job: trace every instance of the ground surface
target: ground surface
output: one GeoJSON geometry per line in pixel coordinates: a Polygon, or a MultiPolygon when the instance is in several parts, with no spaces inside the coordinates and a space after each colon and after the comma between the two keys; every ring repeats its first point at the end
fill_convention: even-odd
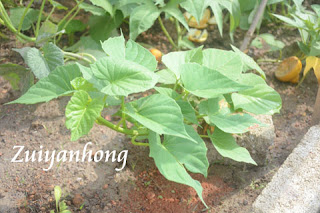
{"type": "MultiPolygon", "coordinates": [[[[12,90],[8,82],[0,77],[0,212],[47,212],[54,208],[53,187],[58,184],[63,189],[65,199],[73,212],[90,212],[94,213],[105,212],[173,212],[177,213],[194,212],[201,212],[203,207],[196,194],[191,188],[170,182],[164,179],[156,169],[152,159],[148,157],[148,150],[140,147],[133,147],[128,139],[121,135],[102,126],[95,125],[90,134],[76,142],[70,142],[70,133],[65,127],[64,108],[69,98],[59,99],[51,102],[29,106],[21,105],[2,105],[19,97],[19,93],[12,90]],[[42,144],[44,150],[82,150],[85,144],[89,141],[93,143],[91,150],[117,150],[117,153],[124,149],[130,150],[126,168],[120,172],[116,172],[114,168],[121,165],[114,163],[77,163],[73,162],[69,163],[55,164],[52,170],[46,172],[41,169],[49,165],[42,163],[27,163],[19,164],[10,162],[16,151],[12,146],[19,145],[31,150],[39,150],[42,144]]],[[[316,95],[317,85],[312,73],[298,89],[296,85],[279,82],[273,77],[277,64],[262,62],[261,67],[266,72],[268,84],[279,92],[283,100],[283,106],[281,113],[273,116],[276,134],[275,146],[270,147],[270,163],[267,167],[241,168],[216,164],[210,165],[208,179],[195,175],[194,177],[200,180],[204,189],[204,199],[211,208],[210,212],[249,212],[252,203],[277,169],[304,135],[308,129],[316,95]]],[[[159,26],[155,25],[152,29],[140,36],[137,40],[155,46],[165,53],[171,49],[164,35],[159,32],[159,26]]],[[[1,63],[11,62],[22,64],[22,59],[10,48],[23,46],[12,40],[0,40],[0,55],[1,63]]],[[[271,25],[260,31],[273,33],[278,39],[289,45],[295,42],[298,36],[297,32],[271,25]]],[[[209,38],[205,44],[206,48],[210,47],[228,49],[230,41],[227,31],[223,39],[219,35],[216,27],[210,26],[209,31],[209,38]]],[[[268,54],[252,49],[248,52],[255,58],[275,58],[277,54],[268,54]]],[[[239,46],[244,34],[238,30],[235,34],[235,45],[239,46]]],[[[294,50],[288,48],[284,56],[289,56],[294,50]]],[[[115,109],[111,109],[103,113],[107,116],[113,113],[115,109]]],[[[127,33],[125,26],[122,32],[127,33]]],[[[169,29],[171,23],[166,23],[169,29]]]]}

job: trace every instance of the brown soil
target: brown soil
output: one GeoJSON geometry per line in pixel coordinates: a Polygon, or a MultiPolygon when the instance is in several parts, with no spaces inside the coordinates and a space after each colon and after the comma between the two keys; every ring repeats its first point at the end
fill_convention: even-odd
{"type": "MultiPolygon", "coordinates": [[[[72,212],[154,212],[158,213],[173,212],[177,213],[194,212],[201,212],[204,208],[194,190],[186,186],[168,181],[161,175],[155,167],[152,159],[148,157],[148,149],[139,147],[133,147],[127,138],[102,126],[95,125],[89,135],[75,142],[70,142],[70,133],[65,127],[64,108],[69,98],[63,98],[47,103],[28,106],[22,105],[2,105],[19,97],[19,93],[12,90],[9,83],[0,76],[0,212],[48,212],[55,206],[52,188],[56,185],[60,185],[64,192],[64,198],[72,212]],[[44,145],[44,150],[81,150],[88,141],[93,142],[92,149],[97,150],[129,150],[129,154],[126,168],[121,172],[115,172],[114,168],[118,166],[114,163],[69,163],[55,164],[52,170],[45,172],[41,169],[46,166],[42,163],[27,163],[19,164],[10,162],[15,152],[12,146],[23,145],[30,150],[39,150],[40,145],[44,145]],[[73,198],[77,193],[77,198],[83,198],[83,203],[77,203],[73,198]]],[[[204,189],[204,198],[211,209],[207,212],[250,212],[251,204],[270,180],[273,174],[294,148],[306,132],[309,126],[317,89],[317,83],[311,73],[299,89],[292,84],[279,82],[273,77],[277,63],[260,63],[261,67],[267,73],[267,82],[280,93],[283,100],[283,107],[280,114],[273,115],[273,119],[276,131],[276,140],[274,146],[269,148],[272,158],[270,163],[267,167],[242,168],[217,164],[210,165],[208,179],[198,175],[191,175],[200,181],[204,189]]],[[[138,41],[152,45],[166,53],[172,49],[164,35],[160,32],[158,24],[139,37],[138,41]]],[[[0,53],[1,63],[9,62],[22,64],[22,59],[11,48],[21,45],[11,37],[11,40],[0,40],[0,53]]],[[[230,49],[230,40],[226,31],[223,40],[219,35],[216,27],[210,26],[208,39],[204,46],[225,49],[230,49]]],[[[289,46],[298,38],[297,32],[270,26],[259,32],[270,32],[289,46]]],[[[267,54],[250,48],[250,53],[254,58],[267,57],[277,58],[277,54],[267,54]]],[[[236,47],[241,43],[244,33],[238,30],[235,34],[236,47]]],[[[114,113],[116,109],[110,109],[103,113],[108,116],[114,113]]],[[[165,22],[169,29],[174,30],[170,23],[165,22]]],[[[123,29],[124,35],[128,34],[124,24],[123,29]]],[[[286,56],[290,56],[291,49],[286,56]]]]}

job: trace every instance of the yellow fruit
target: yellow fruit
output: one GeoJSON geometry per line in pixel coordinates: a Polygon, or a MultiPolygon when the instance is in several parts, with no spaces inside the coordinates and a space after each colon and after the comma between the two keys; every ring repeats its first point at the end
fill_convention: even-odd
{"type": "Polygon", "coordinates": [[[204,12],[202,19],[201,19],[199,24],[196,19],[191,14],[187,12],[184,13],[184,16],[186,20],[187,21],[189,26],[195,28],[199,29],[203,29],[207,27],[207,24],[210,18],[211,14],[209,9],[206,9],[204,12]]]}
{"type": "Polygon", "coordinates": [[[287,58],[284,60],[282,62],[278,67],[276,71],[275,70],[275,75],[278,80],[285,82],[298,83],[299,81],[300,76],[299,75],[301,71],[302,67],[302,63],[301,62],[297,57],[293,56],[288,58],[287,58]]]}
{"type": "Polygon", "coordinates": [[[188,39],[193,42],[202,43],[206,41],[208,36],[208,33],[206,29],[202,31],[197,29],[190,29],[189,33],[188,34],[188,39]]]}
{"type": "Polygon", "coordinates": [[[161,62],[162,54],[163,53],[159,50],[155,48],[153,48],[149,50],[155,57],[158,62],[161,62]]]}

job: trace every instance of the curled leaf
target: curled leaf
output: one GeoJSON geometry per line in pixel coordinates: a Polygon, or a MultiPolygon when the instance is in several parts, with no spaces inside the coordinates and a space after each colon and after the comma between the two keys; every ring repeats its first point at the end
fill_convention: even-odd
{"type": "Polygon", "coordinates": [[[306,59],[306,66],[303,72],[304,77],[311,69],[312,67],[317,78],[319,85],[320,83],[320,58],[318,58],[314,56],[308,56],[306,59]]]}

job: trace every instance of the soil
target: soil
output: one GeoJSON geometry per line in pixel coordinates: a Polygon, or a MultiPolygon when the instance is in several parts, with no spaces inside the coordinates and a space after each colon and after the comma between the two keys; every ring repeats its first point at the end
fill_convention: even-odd
{"type": "MultiPolygon", "coordinates": [[[[68,101],[67,97],[58,99],[47,103],[32,105],[3,105],[20,96],[19,92],[13,90],[7,81],[0,76],[0,212],[48,212],[56,207],[53,194],[54,186],[59,185],[63,190],[63,197],[72,212],[151,212],[158,213],[173,212],[177,213],[196,212],[204,212],[204,207],[194,190],[186,186],[168,181],[157,170],[152,159],[148,157],[148,149],[131,145],[130,141],[124,136],[102,126],[96,125],[88,135],[75,142],[70,142],[70,133],[65,126],[64,109],[68,101]],[[42,171],[49,165],[42,162],[16,163],[10,162],[15,153],[14,146],[25,146],[26,150],[40,150],[41,144],[44,150],[82,150],[87,142],[93,142],[89,149],[96,150],[114,150],[118,153],[122,150],[129,150],[126,168],[119,172],[114,171],[120,164],[109,162],[87,162],[83,163],[69,162],[54,165],[50,171],[42,171]]],[[[211,209],[205,212],[250,212],[251,204],[270,180],[281,164],[299,142],[309,127],[317,90],[317,82],[311,73],[300,87],[293,84],[280,82],[273,76],[278,63],[264,62],[260,64],[267,76],[267,83],[281,95],[283,102],[283,106],[280,113],[273,116],[276,136],[274,144],[270,149],[271,161],[266,167],[241,168],[217,163],[210,165],[207,179],[199,175],[191,175],[202,183],[204,190],[204,199],[211,209]]],[[[284,57],[290,56],[292,52],[296,51],[295,42],[299,37],[298,31],[285,29],[272,24],[260,30],[260,33],[270,32],[287,45],[284,57]]],[[[9,40],[0,40],[0,53],[1,63],[11,62],[23,65],[21,57],[10,49],[23,46],[8,32],[1,27],[1,31],[11,36],[9,40]]],[[[138,41],[151,45],[166,53],[172,48],[156,23],[155,26],[139,37],[138,41]]],[[[230,39],[226,30],[222,40],[216,26],[211,25],[208,29],[210,38],[204,43],[205,48],[213,48],[230,49],[230,39]]],[[[256,59],[261,58],[278,58],[278,53],[272,54],[251,48],[248,53],[256,59]]],[[[239,46],[244,35],[243,31],[237,30],[235,34],[235,45],[239,46]]],[[[103,112],[108,119],[117,109],[111,108],[103,112]]],[[[175,37],[173,25],[168,22],[164,22],[170,31],[175,37]]],[[[123,24],[123,33],[128,36],[127,26],[123,24]]]]}

